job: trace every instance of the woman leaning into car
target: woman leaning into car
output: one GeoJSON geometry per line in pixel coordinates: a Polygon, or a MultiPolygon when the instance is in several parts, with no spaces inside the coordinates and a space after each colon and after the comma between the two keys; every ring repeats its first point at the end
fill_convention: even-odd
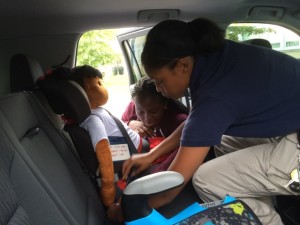
{"type": "MultiPolygon", "coordinates": [[[[294,58],[270,49],[237,43],[224,39],[224,32],[214,23],[205,19],[197,19],[190,22],[171,20],[164,21],[152,28],[147,37],[142,56],[142,62],[149,77],[155,81],[157,90],[167,97],[178,98],[184,95],[185,89],[190,88],[193,108],[185,124],[181,126],[170,136],[154,150],[144,155],[134,155],[124,163],[123,172],[125,179],[132,167],[136,167],[136,173],[139,173],[150,165],[154,160],[175,147],[180,143],[179,151],[169,170],[176,171],[182,174],[185,180],[185,184],[192,178],[197,194],[205,201],[212,201],[222,199],[227,194],[244,200],[254,211],[263,223],[278,225],[283,222],[270,203],[269,197],[276,195],[292,195],[297,194],[291,186],[291,172],[298,167],[298,156],[300,151],[297,147],[297,132],[300,128],[300,62],[294,58]],[[225,135],[249,138],[264,138],[279,137],[275,143],[257,145],[219,157],[204,164],[203,161],[208,152],[210,147],[221,143],[221,137],[225,135]]],[[[149,199],[149,203],[154,209],[171,202],[183,188],[182,186],[175,189],[154,196],[149,199]]],[[[294,180],[299,180],[297,175],[294,180]]]]}

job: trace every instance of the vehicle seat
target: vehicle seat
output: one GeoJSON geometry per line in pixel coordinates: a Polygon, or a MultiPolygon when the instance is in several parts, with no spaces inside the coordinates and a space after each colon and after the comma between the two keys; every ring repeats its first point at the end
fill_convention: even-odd
{"type": "Polygon", "coordinates": [[[37,80],[44,75],[44,73],[40,64],[34,57],[28,55],[22,54],[16,54],[11,58],[10,65],[10,89],[11,93],[22,92],[26,91],[28,92],[32,92],[34,95],[43,106],[44,109],[49,117],[53,122],[57,129],[61,131],[62,130],[63,122],[59,116],[53,112],[46,99],[44,95],[40,90],[37,84],[37,80]]]}
{"type": "Polygon", "coordinates": [[[45,104],[41,103],[40,99],[44,99],[44,103],[48,103],[40,89],[36,86],[34,77],[38,77],[42,73],[33,71],[40,71],[36,63],[29,63],[24,55],[20,55],[12,57],[11,64],[11,89],[13,93],[0,97],[0,192],[0,224],[12,224],[19,225],[23,224],[64,225],[85,225],[108,224],[98,191],[90,177],[84,172],[75,155],[71,145],[57,129],[49,115],[50,111],[45,109],[45,104]],[[14,85],[14,82],[22,84],[21,80],[25,80],[25,85],[18,84],[14,85]],[[31,70],[27,68],[36,68],[36,70],[31,70]]]}
{"type": "Polygon", "coordinates": [[[243,43],[252,45],[264,47],[272,49],[272,45],[271,44],[268,40],[260,38],[254,38],[256,39],[251,39],[244,41],[243,42],[243,43]]]}
{"type": "Polygon", "coordinates": [[[1,182],[0,209],[0,218],[1,224],[36,224],[51,225],[55,224],[64,225],[87,225],[106,224],[104,210],[99,195],[91,181],[90,177],[85,174],[62,135],[56,129],[32,93],[28,92],[17,93],[0,97],[0,178],[1,182]]]}
{"type": "Polygon", "coordinates": [[[48,101],[51,107],[55,113],[66,118],[65,122],[63,129],[68,132],[72,140],[80,158],[84,166],[92,177],[97,177],[98,162],[89,134],[85,129],[80,127],[79,124],[85,120],[91,113],[89,101],[87,96],[85,92],[80,85],[75,82],[71,81],[61,81],[53,80],[47,79],[49,80],[42,80],[38,82],[48,101]]]}

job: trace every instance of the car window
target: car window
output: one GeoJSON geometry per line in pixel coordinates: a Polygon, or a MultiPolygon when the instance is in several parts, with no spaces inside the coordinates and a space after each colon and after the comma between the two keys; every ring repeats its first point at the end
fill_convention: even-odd
{"type": "Polygon", "coordinates": [[[129,60],[132,67],[132,75],[133,83],[137,82],[142,76],[145,76],[145,72],[141,64],[141,55],[144,45],[146,39],[146,35],[142,35],[142,36],[135,37],[129,38],[130,39],[124,41],[123,44],[126,49],[128,60],[129,60]]]}
{"type": "Polygon", "coordinates": [[[124,58],[120,46],[116,37],[118,34],[127,30],[123,28],[123,29],[95,30],[84,33],[81,37],[78,43],[76,62],[76,66],[87,64],[96,68],[103,74],[103,78],[104,84],[109,93],[109,97],[108,101],[104,107],[110,111],[114,115],[120,118],[131,98],[129,88],[129,78],[124,58]]]}
{"type": "Polygon", "coordinates": [[[147,34],[151,28],[152,27],[148,27],[146,28],[140,28],[132,30],[131,31],[122,33],[117,36],[117,38],[121,47],[123,51],[128,69],[130,85],[134,85],[140,78],[146,75],[141,63],[141,54],[144,47],[145,42],[147,34]]]}
{"type": "MultiPolygon", "coordinates": [[[[95,31],[91,31],[84,34],[80,40],[78,47],[77,65],[84,64],[89,64],[98,68],[104,75],[104,81],[110,94],[109,100],[106,106],[115,115],[120,116],[130,100],[130,92],[129,85],[133,86],[145,73],[141,64],[141,55],[148,31],[152,28],[130,28],[130,30],[122,29],[95,31]],[[122,101],[119,100],[120,96],[122,96],[122,101]]],[[[274,50],[280,51],[299,59],[300,59],[300,38],[296,33],[286,28],[277,25],[257,23],[232,23],[226,30],[226,38],[238,42],[243,42],[252,39],[262,38],[268,40],[274,50]]],[[[191,102],[183,97],[182,102],[191,102]]]]}
{"type": "Polygon", "coordinates": [[[300,37],[294,32],[286,28],[276,25],[271,24],[253,23],[234,23],[229,26],[226,30],[226,38],[235,41],[243,42],[251,39],[260,38],[268,40],[274,50],[280,51],[298,59],[300,59],[300,37]]]}
{"type": "MultiPolygon", "coordinates": [[[[260,38],[265,39],[269,41],[272,47],[272,49],[280,51],[290,55],[296,58],[300,58],[300,39],[298,35],[294,32],[286,28],[276,25],[271,24],[253,23],[234,23],[229,26],[226,30],[226,38],[234,41],[241,42],[246,41],[251,39],[260,38]]],[[[145,75],[141,62],[141,54],[146,38],[147,34],[151,28],[145,28],[132,31],[118,35],[118,40],[122,48],[128,68],[130,85],[134,85],[138,79],[145,75]]],[[[188,95],[180,99],[188,108],[191,104],[189,96],[188,95]]]]}
{"type": "MultiPolygon", "coordinates": [[[[300,59],[300,40],[299,35],[292,31],[286,28],[276,25],[271,24],[255,23],[232,23],[226,30],[226,38],[235,41],[242,42],[250,39],[259,38],[265,39],[269,41],[272,45],[272,49],[283,52],[296,58],[300,59]]],[[[119,35],[118,38],[121,45],[126,58],[129,71],[130,80],[130,84],[134,84],[139,78],[145,75],[145,73],[141,64],[141,53],[143,48],[147,33],[150,28],[146,28],[143,30],[133,31],[127,32],[129,33],[119,35]]]]}

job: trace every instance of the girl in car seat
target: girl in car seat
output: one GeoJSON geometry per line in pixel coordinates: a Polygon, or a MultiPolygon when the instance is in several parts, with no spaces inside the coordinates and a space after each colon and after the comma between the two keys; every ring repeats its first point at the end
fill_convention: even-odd
{"type": "MultiPolygon", "coordinates": [[[[167,98],[159,92],[157,92],[155,84],[148,76],[143,77],[135,84],[131,94],[132,100],[128,105],[122,116],[122,120],[130,127],[140,135],[148,140],[150,144],[150,149],[154,148],[157,145],[176,130],[176,128],[186,120],[188,113],[188,109],[178,101],[173,99],[167,98]]],[[[175,148],[174,150],[154,161],[150,169],[150,173],[166,170],[176,155],[178,148],[175,148]]],[[[151,157],[152,152],[147,153],[151,157]]]]}
{"type": "MultiPolygon", "coordinates": [[[[183,175],[185,184],[193,177],[193,185],[200,198],[208,202],[222,199],[227,194],[241,199],[253,209],[263,224],[274,225],[284,224],[269,200],[269,196],[282,195],[298,195],[300,190],[299,177],[299,150],[300,108],[300,61],[282,53],[269,49],[238,43],[224,39],[224,33],[214,22],[204,19],[197,19],[190,22],[186,22],[175,20],[166,20],[153,27],[148,34],[142,54],[142,62],[147,75],[155,81],[157,88],[163,95],[175,98],[183,96],[186,89],[190,88],[193,107],[185,124],[181,126],[160,145],[153,150],[157,157],[169,151],[180,142],[180,147],[177,155],[168,170],[177,171],[183,175]],[[217,145],[221,142],[222,134],[248,138],[265,138],[280,137],[274,142],[253,146],[218,157],[203,164],[203,161],[211,146],[217,145]]],[[[175,189],[150,197],[148,202],[154,209],[171,202],[179,192],[183,189],[184,185],[175,189]]],[[[141,155],[137,157],[133,156],[122,165],[125,178],[132,167],[136,167],[136,173],[143,171],[145,164],[149,166],[149,159],[141,155]]]]}

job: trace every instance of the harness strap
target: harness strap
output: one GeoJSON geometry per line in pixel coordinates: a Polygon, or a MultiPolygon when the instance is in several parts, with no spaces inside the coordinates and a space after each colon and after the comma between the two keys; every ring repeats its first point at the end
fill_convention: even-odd
{"type": "MultiPolygon", "coordinates": [[[[121,121],[116,117],[110,113],[107,109],[103,108],[103,109],[107,111],[109,115],[110,115],[117,125],[119,129],[123,135],[126,140],[127,143],[129,148],[130,155],[135,154],[139,153],[138,152],[132,141],[123,125],[121,121]]],[[[94,115],[97,115],[95,114],[91,113],[94,115]]]]}

